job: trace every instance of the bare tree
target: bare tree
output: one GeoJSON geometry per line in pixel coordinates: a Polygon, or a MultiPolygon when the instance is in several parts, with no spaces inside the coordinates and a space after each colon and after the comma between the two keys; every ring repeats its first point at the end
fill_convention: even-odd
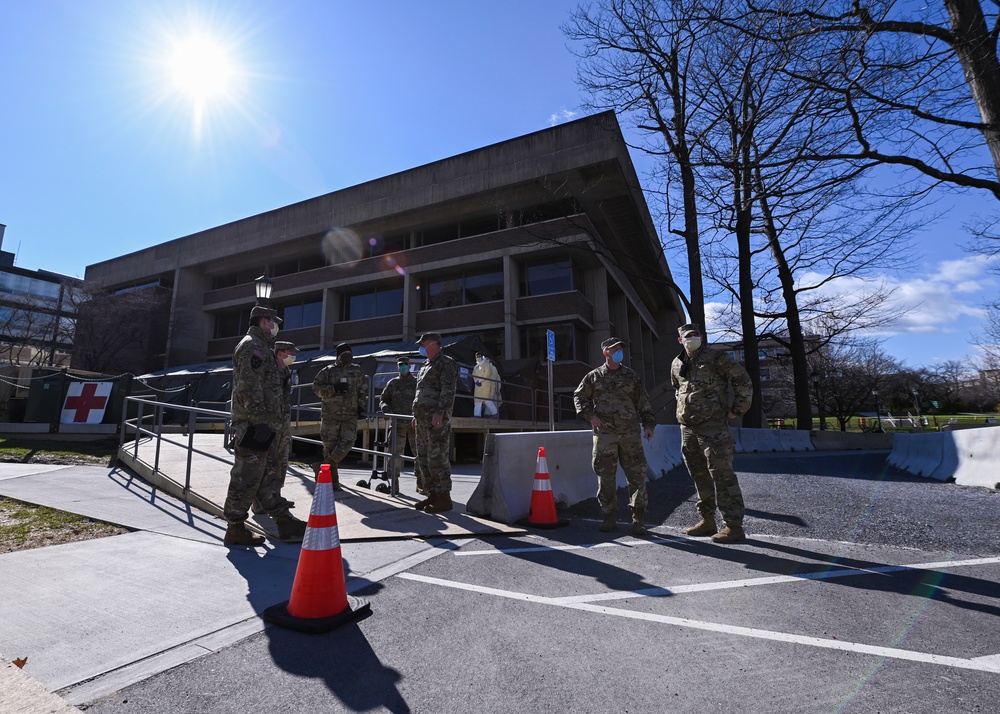
{"type": "Polygon", "coordinates": [[[127,373],[140,374],[162,367],[169,311],[169,291],[154,286],[110,295],[101,284],[85,283],[74,295],[78,317],[74,341],[72,365],[78,369],[107,373],[127,373]]]}
{"type": "Polygon", "coordinates": [[[14,300],[8,300],[0,304],[0,361],[17,364],[42,366],[47,363],[49,355],[48,346],[57,329],[58,318],[50,301],[37,296],[23,295],[14,300]]]}
{"type": "Polygon", "coordinates": [[[846,338],[829,343],[810,357],[811,376],[817,401],[822,403],[825,411],[838,420],[841,431],[845,431],[851,418],[876,406],[879,391],[884,391],[892,375],[900,371],[900,364],[883,351],[879,341],[869,338],[846,338]]]}

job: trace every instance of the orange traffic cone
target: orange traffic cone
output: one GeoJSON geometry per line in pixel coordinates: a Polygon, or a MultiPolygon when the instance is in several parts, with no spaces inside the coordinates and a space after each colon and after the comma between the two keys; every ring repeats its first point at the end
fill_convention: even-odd
{"type": "Polygon", "coordinates": [[[528,518],[519,523],[540,528],[555,528],[567,525],[568,521],[558,519],[556,512],[556,507],[548,471],[547,460],[544,447],[539,447],[537,459],[537,463],[528,518]]]}
{"type": "Polygon", "coordinates": [[[370,604],[347,596],[330,466],[323,463],[317,477],[317,484],[295,574],[289,601],[267,608],[263,614],[265,620],[292,629],[313,633],[327,632],[370,611],[370,604]]]}

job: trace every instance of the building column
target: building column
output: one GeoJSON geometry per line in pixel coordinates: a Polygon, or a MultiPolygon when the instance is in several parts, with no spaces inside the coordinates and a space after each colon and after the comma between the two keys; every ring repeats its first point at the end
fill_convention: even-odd
{"type": "Polygon", "coordinates": [[[323,301],[320,338],[320,349],[331,349],[336,345],[335,336],[335,326],[339,320],[341,309],[341,305],[342,297],[335,289],[328,288],[323,291],[323,301]]]}
{"type": "Polygon", "coordinates": [[[504,255],[503,260],[504,284],[504,359],[508,360],[520,358],[521,354],[519,327],[517,321],[517,300],[519,296],[520,274],[519,266],[510,255],[504,255]]]}
{"type": "Polygon", "coordinates": [[[190,268],[177,268],[174,272],[174,283],[171,296],[170,314],[167,327],[164,367],[204,362],[207,356],[208,341],[213,337],[214,317],[202,309],[204,294],[211,289],[211,278],[200,271],[190,268]]]}
{"type": "Polygon", "coordinates": [[[600,344],[611,336],[611,330],[609,304],[607,272],[603,266],[599,266],[588,271],[589,283],[587,296],[594,308],[594,328],[588,347],[588,355],[601,353],[600,344]]]}
{"type": "Polygon", "coordinates": [[[420,308],[420,293],[418,289],[420,282],[419,278],[408,272],[404,274],[403,299],[403,314],[402,333],[401,337],[403,341],[415,341],[420,336],[416,334],[416,321],[417,313],[420,308]]]}

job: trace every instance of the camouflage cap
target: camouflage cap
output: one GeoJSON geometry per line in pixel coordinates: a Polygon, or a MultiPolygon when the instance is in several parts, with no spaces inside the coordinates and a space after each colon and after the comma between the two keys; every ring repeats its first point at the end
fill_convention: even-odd
{"type": "Polygon", "coordinates": [[[255,305],[252,309],[250,315],[251,318],[260,317],[264,317],[272,320],[278,323],[282,323],[282,319],[278,317],[275,309],[259,305],[255,305]]]}
{"type": "Polygon", "coordinates": [[[336,355],[339,357],[342,353],[347,352],[354,353],[350,344],[345,342],[346,343],[341,343],[336,346],[336,355]]]}
{"type": "Polygon", "coordinates": [[[274,344],[274,348],[275,352],[280,351],[296,353],[300,350],[291,342],[287,341],[276,341],[274,344]]]}
{"type": "Polygon", "coordinates": [[[439,343],[441,342],[441,337],[440,333],[434,332],[427,333],[423,333],[417,341],[418,345],[422,344],[428,341],[435,341],[439,343]]]}
{"type": "Polygon", "coordinates": [[[625,345],[626,341],[620,338],[612,337],[605,340],[601,343],[602,351],[604,351],[618,345],[625,345]]]}
{"type": "Polygon", "coordinates": [[[679,336],[683,337],[687,334],[693,332],[701,334],[701,329],[699,325],[695,323],[688,323],[683,325],[678,328],[678,332],[679,336]]]}
{"type": "Polygon", "coordinates": [[[407,364],[408,365],[410,361],[408,356],[404,356],[399,356],[396,361],[397,365],[407,364]]]}

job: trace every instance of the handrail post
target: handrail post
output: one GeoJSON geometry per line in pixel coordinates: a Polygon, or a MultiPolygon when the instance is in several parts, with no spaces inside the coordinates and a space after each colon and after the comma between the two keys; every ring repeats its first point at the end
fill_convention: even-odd
{"type": "MultiPolygon", "coordinates": [[[[193,452],[193,443],[196,421],[196,413],[193,408],[188,413],[188,450],[186,463],[185,484],[184,488],[185,492],[190,490],[191,471],[193,452]]],[[[192,402],[192,407],[194,406],[192,402]]]]}
{"type": "Polygon", "coordinates": [[[156,437],[156,445],[154,463],[154,473],[158,472],[158,468],[162,439],[163,411],[162,402],[154,408],[154,426],[156,437]]]}
{"type": "Polygon", "coordinates": [[[142,426],[143,412],[144,402],[140,400],[138,403],[138,407],[136,427],[136,433],[133,446],[133,458],[138,459],[138,449],[140,433],[142,426]]]}

